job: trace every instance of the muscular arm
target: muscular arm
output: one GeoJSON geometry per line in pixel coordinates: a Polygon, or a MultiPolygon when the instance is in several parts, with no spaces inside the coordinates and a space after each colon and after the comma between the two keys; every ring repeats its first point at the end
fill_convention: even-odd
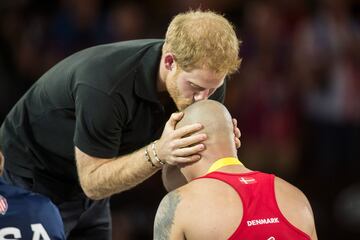
{"type": "Polygon", "coordinates": [[[92,199],[101,199],[126,190],[131,188],[142,182],[154,174],[154,173],[161,168],[153,168],[150,163],[146,161],[144,155],[145,147],[130,154],[111,159],[105,159],[93,157],[83,152],[79,149],[75,148],[77,167],[80,183],[86,195],[92,199]]]}
{"type": "Polygon", "coordinates": [[[183,240],[185,239],[184,235],[175,222],[175,214],[181,199],[180,194],[176,191],[174,191],[169,193],[164,197],[159,206],[156,214],[154,226],[154,240],[183,240]]]}
{"type": "Polygon", "coordinates": [[[281,211],[287,220],[292,224],[310,236],[312,240],[317,240],[317,237],[315,223],[313,212],[310,204],[307,198],[303,192],[291,184],[287,182],[280,178],[276,177],[275,180],[275,193],[278,204],[281,211]],[[297,209],[294,212],[294,206],[297,209]]]}
{"type": "Polygon", "coordinates": [[[310,204],[307,199],[307,203],[310,213],[311,211],[311,220],[313,224],[311,225],[311,229],[310,236],[312,240],[318,240],[315,224],[315,223],[313,212],[310,204]]]}

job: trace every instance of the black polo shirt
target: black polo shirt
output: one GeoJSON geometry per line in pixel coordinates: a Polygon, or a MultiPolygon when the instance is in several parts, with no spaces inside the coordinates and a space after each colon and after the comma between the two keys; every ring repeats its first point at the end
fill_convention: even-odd
{"type": "MultiPolygon", "coordinates": [[[[165,123],[176,108],[173,102],[168,106],[164,106],[159,102],[156,87],[156,82],[161,54],[163,40],[150,39],[121,42],[93,47],[76,53],[60,62],[43,75],[18,102],[7,116],[0,130],[0,140],[6,160],[5,168],[17,175],[34,179],[34,191],[40,192],[51,197],[56,200],[71,198],[82,192],[78,182],[74,153],[74,145],[91,156],[103,158],[111,158],[129,153],[160,137],[165,123]]],[[[224,101],[224,85],[213,94],[212,99],[224,101]]]]}

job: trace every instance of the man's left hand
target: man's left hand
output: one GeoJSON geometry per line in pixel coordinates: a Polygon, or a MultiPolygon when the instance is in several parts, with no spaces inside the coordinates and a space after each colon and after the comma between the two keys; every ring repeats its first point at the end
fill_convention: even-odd
{"type": "Polygon", "coordinates": [[[234,117],[232,120],[233,121],[234,129],[234,133],[235,137],[234,138],[235,144],[237,149],[239,149],[241,145],[241,141],[240,140],[241,134],[240,130],[237,126],[237,121],[234,117]]]}

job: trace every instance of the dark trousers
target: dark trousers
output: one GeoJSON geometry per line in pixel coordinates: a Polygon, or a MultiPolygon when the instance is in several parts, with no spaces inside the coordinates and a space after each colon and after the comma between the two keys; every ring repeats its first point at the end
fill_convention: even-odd
{"type": "MultiPolygon", "coordinates": [[[[93,240],[111,240],[111,216],[109,202],[109,197],[103,200],[95,201],[84,197],[75,200],[67,201],[61,203],[57,205],[63,220],[65,229],[66,239],[71,240],[93,240]]],[[[20,177],[4,169],[3,178],[10,184],[32,191],[33,182],[32,179],[20,177]]]]}

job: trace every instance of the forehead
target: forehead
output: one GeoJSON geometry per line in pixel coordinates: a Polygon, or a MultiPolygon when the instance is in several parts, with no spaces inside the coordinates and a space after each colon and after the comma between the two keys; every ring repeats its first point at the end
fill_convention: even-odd
{"type": "Polygon", "coordinates": [[[227,74],[223,74],[217,73],[211,70],[203,69],[194,69],[190,71],[181,71],[180,76],[186,80],[201,87],[206,88],[216,88],[222,85],[227,74]]]}

